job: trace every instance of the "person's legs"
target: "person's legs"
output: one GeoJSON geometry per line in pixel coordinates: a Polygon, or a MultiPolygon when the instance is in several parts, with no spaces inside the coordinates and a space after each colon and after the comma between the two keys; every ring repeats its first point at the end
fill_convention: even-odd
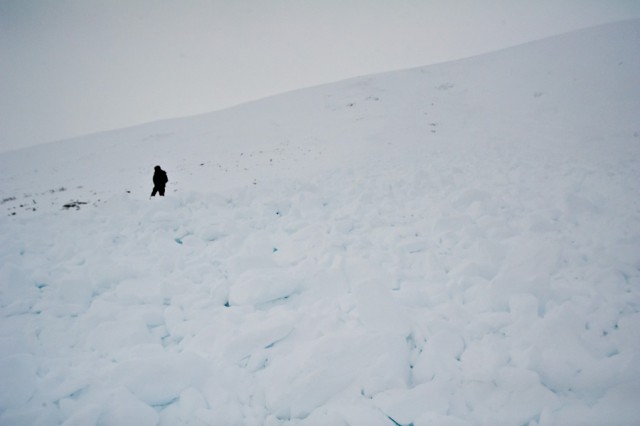
{"type": "Polygon", "coordinates": [[[158,187],[159,194],[160,196],[164,196],[165,192],[165,187],[163,186],[159,188],[158,187]]]}
{"type": "MultiPolygon", "coordinates": [[[[153,190],[151,194],[151,197],[155,196],[158,191],[158,188],[154,186],[153,190]]],[[[162,192],[161,195],[163,195],[162,192]]]]}

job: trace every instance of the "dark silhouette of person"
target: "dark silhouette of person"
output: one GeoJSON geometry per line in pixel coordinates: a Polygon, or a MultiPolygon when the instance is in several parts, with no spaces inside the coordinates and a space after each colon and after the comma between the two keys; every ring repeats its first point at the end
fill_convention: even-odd
{"type": "Polygon", "coordinates": [[[164,196],[165,191],[165,187],[168,181],[167,173],[163,170],[162,170],[160,166],[155,166],[154,171],[153,179],[154,187],[151,195],[153,198],[158,192],[160,196],[164,196]]]}

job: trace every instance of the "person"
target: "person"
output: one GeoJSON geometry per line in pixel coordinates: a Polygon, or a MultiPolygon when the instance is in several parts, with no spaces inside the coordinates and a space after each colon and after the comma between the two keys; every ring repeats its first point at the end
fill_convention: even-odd
{"type": "Polygon", "coordinates": [[[151,197],[154,197],[158,192],[160,196],[164,196],[165,191],[165,187],[168,181],[167,175],[165,171],[161,169],[161,167],[157,165],[154,169],[153,181],[154,185],[153,192],[152,190],[151,197]]]}

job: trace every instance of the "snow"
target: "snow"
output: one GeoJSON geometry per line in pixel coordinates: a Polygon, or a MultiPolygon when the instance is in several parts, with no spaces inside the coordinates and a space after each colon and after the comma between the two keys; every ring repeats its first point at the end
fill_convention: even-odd
{"type": "Polygon", "coordinates": [[[1,206],[0,231],[0,424],[79,425],[232,425],[296,425],[637,424],[640,420],[640,171],[640,20],[599,27],[456,62],[350,80],[294,92],[212,114],[145,125],[0,155],[1,206]],[[153,167],[160,163],[170,178],[166,197],[149,199],[153,167]]]}

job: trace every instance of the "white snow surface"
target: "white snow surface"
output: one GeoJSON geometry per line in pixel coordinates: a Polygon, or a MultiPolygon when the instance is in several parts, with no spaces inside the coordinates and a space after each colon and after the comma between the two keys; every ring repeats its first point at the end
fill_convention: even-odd
{"type": "Polygon", "coordinates": [[[0,155],[0,425],[18,425],[627,425],[640,422],[640,23],[634,20],[581,31],[465,60],[351,80],[289,93],[209,115],[160,122],[0,155]],[[152,168],[159,163],[170,178],[166,197],[150,199],[152,168]]]}

